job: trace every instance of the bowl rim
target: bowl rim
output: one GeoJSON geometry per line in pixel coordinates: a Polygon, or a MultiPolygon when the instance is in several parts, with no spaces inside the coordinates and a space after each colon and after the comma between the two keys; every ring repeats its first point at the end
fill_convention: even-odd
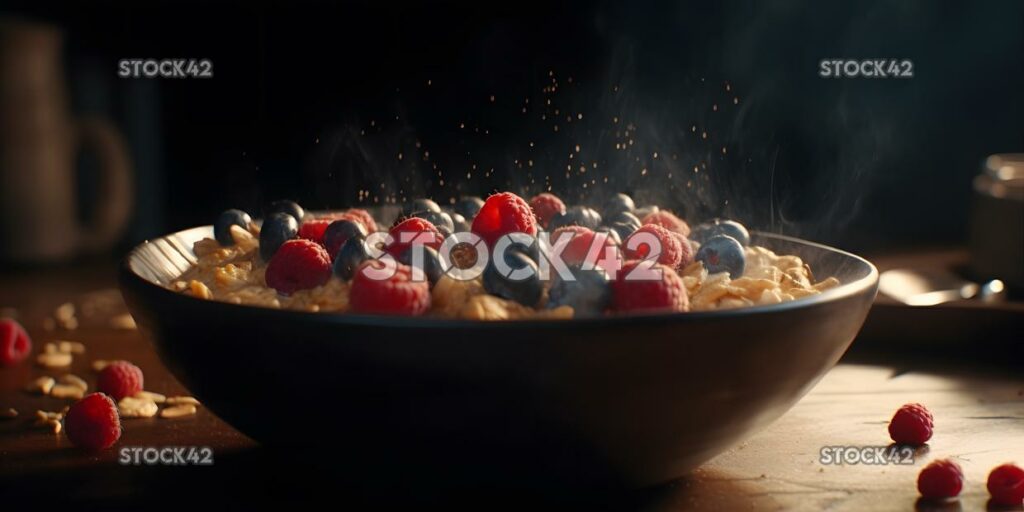
{"type": "Polygon", "coordinates": [[[173,291],[138,274],[132,267],[131,262],[144,248],[155,241],[195,230],[212,229],[212,224],[185,229],[144,241],[130,250],[120,263],[121,286],[133,285],[163,296],[172,301],[185,301],[194,305],[203,301],[213,308],[222,308],[244,314],[262,313],[270,319],[316,320],[333,324],[412,328],[445,328],[520,327],[525,328],[579,326],[594,327],[615,326],[662,321],[696,321],[706,319],[721,319],[779,313],[796,309],[802,309],[838,301],[876,289],[879,278],[879,271],[870,261],[858,255],[819,243],[784,235],[751,230],[751,235],[807,246],[818,250],[839,254],[865,265],[868,269],[867,275],[817,294],[780,303],[719,310],[676,312],[652,312],[567,319],[483,320],[453,319],[428,316],[400,316],[342,313],[331,313],[281,309],[201,299],[173,291]]]}

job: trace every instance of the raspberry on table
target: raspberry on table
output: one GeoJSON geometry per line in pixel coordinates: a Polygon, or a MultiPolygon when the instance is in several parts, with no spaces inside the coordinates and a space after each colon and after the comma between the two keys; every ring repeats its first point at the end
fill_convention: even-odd
{"type": "Polygon", "coordinates": [[[265,274],[266,284],[285,296],[289,295],[298,290],[308,289],[325,284],[331,276],[331,263],[329,255],[324,247],[313,241],[299,238],[287,241],[280,247],[271,259],[265,274]]]}
{"type": "Polygon", "coordinates": [[[413,245],[422,244],[437,250],[441,247],[444,237],[433,223],[427,220],[419,217],[410,217],[394,225],[389,232],[393,240],[386,248],[386,251],[395,258],[399,258],[403,253],[413,245]],[[402,241],[402,233],[408,233],[415,234],[426,233],[431,240],[425,243],[417,240],[415,243],[402,241]]]}
{"type": "Polygon", "coordinates": [[[298,237],[313,241],[324,246],[324,235],[331,221],[328,219],[315,219],[303,223],[299,229],[298,233],[298,237]]]}
{"type": "Polygon", "coordinates": [[[614,310],[621,312],[652,312],[667,311],[680,312],[689,310],[688,298],[683,281],[673,269],[665,265],[634,260],[625,262],[612,284],[614,310]],[[662,278],[655,280],[650,278],[653,271],[660,271],[662,278]],[[642,263],[650,268],[637,267],[642,263]]]}
{"type": "Polygon", "coordinates": [[[16,365],[25,359],[31,351],[32,347],[31,339],[23,327],[16,321],[12,319],[0,319],[0,367],[16,365]]]}
{"type": "Polygon", "coordinates": [[[144,384],[144,377],[141,369],[127,361],[113,361],[105,366],[97,377],[97,390],[108,395],[117,400],[134,395],[143,390],[144,384]]]}
{"type": "Polygon", "coordinates": [[[642,219],[642,224],[657,224],[671,231],[679,234],[685,237],[689,236],[691,230],[689,226],[685,221],[674,214],[666,210],[659,210],[649,214],[642,219]]]}
{"type": "Polygon", "coordinates": [[[996,505],[1020,507],[1024,501],[1024,469],[1013,464],[1007,463],[994,468],[988,476],[986,485],[991,497],[991,502],[996,505]]]}
{"type": "Polygon", "coordinates": [[[916,485],[920,493],[924,498],[936,500],[950,498],[958,496],[962,489],[964,480],[964,475],[959,465],[953,461],[948,459],[935,460],[920,471],[916,485]]]}
{"type": "Polygon", "coordinates": [[[545,192],[537,195],[530,199],[529,204],[533,211],[541,227],[547,228],[550,221],[556,214],[560,214],[566,212],[566,205],[556,195],[545,192]]]}
{"type": "Polygon", "coordinates": [[[121,426],[117,406],[111,398],[101,393],[93,393],[86,396],[71,406],[65,416],[64,421],[64,430],[71,443],[84,449],[97,451],[105,449],[115,444],[121,435],[121,426]]]}
{"type": "Polygon", "coordinates": [[[428,280],[416,281],[412,280],[412,268],[397,262],[385,262],[377,260],[371,260],[363,264],[354,275],[350,291],[350,305],[353,312],[360,313],[391,315],[406,315],[411,316],[423,314],[429,309],[431,301],[430,286],[428,280]],[[389,277],[380,280],[375,273],[387,272],[389,270],[395,270],[389,277]]]}
{"type": "MultiPolygon", "coordinates": [[[[646,241],[652,235],[660,245],[660,252],[656,260],[657,262],[673,268],[679,267],[684,258],[684,243],[691,254],[691,247],[675,233],[657,224],[648,224],[642,226],[634,232],[624,241],[623,248],[626,258],[639,260],[646,259],[652,248],[646,241]],[[634,249],[629,247],[635,243],[634,249]]],[[[689,258],[692,260],[692,253],[689,258]]]]}
{"type": "Polygon", "coordinates": [[[480,237],[492,248],[499,238],[509,233],[520,232],[535,236],[537,231],[536,219],[530,205],[520,197],[510,192],[502,192],[489,196],[473,221],[471,231],[480,237]]]}
{"type": "Polygon", "coordinates": [[[933,436],[933,416],[923,405],[916,403],[910,403],[904,405],[897,410],[890,422],[888,428],[891,439],[896,443],[916,446],[924,444],[933,436]]]}

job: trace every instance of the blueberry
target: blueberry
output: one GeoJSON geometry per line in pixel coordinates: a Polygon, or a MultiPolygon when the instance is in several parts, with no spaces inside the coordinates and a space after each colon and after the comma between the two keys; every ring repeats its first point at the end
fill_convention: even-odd
{"type": "Polygon", "coordinates": [[[446,235],[452,233],[454,229],[454,223],[452,218],[449,214],[439,211],[424,210],[415,212],[410,215],[412,217],[422,218],[430,222],[436,227],[443,232],[447,231],[446,235]]]}
{"type": "Polygon", "coordinates": [[[591,208],[582,206],[575,206],[570,208],[564,213],[554,215],[549,223],[548,229],[552,231],[560,227],[572,225],[577,225],[588,228],[592,230],[600,226],[602,222],[601,215],[591,208]]]}
{"type": "Polygon", "coordinates": [[[628,195],[621,193],[619,193],[614,195],[606,201],[602,210],[603,215],[606,219],[616,214],[624,212],[632,212],[635,208],[635,204],[632,198],[628,195]]]}
{"type": "Polygon", "coordinates": [[[356,271],[363,262],[371,258],[365,240],[361,237],[352,237],[347,240],[341,248],[333,264],[333,270],[334,274],[343,280],[347,281],[353,278],[356,271]]]}
{"type": "Polygon", "coordinates": [[[230,231],[230,227],[236,225],[247,230],[252,218],[246,212],[236,209],[229,209],[219,215],[214,224],[214,229],[215,239],[223,246],[233,246],[235,243],[230,231]]]}
{"type": "Polygon", "coordinates": [[[450,215],[453,222],[454,227],[453,231],[457,233],[464,232],[468,232],[471,230],[471,226],[464,216],[458,213],[451,213],[450,215]]]}
{"type": "Polygon", "coordinates": [[[507,264],[513,268],[517,268],[516,266],[518,260],[508,258],[508,255],[514,252],[517,252],[529,258],[535,263],[540,263],[540,258],[541,244],[539,239],[531,236],[532,240],[529,244],[524,244],[516,242],[509,245],[505,251],[505,260],[507,264]]]}
{"type": "Polygon", "coordinates": [[[638,229],[642,224],[641,220],[631,212],[618,212],[609,216],[604,216],[603,220],[606,225],[610,226],[617,223],[623,223],[635,226],[634,229],[638,229]]]}
{"type": "MultiPolygon", "coordinates": [[[[419,245],[423,250],[423,261],[422,268],[431,286],[435,284],[445,271],[441,261],[439,254],[436,250],[428,246],[419,245]]],[[[399,256],[398,261],[404,265],[414,266],[413,257],[413,246],[411,246],[399,256]]]]}
{"type": "Polygon", "coordinates": [[[338,250],[348,240],[354,237],[365,238],[368,234],[364,226],[360,223],[345,219],[332,221],[328,226],[324,234],[324,245],[328,248],[338,250]]]}
{"type": "Polygon", "coordinates": [[[607,233],[609,239],[617,245],[621,246],[623,238],[621,236],[618,231],[616,231],[614,227],[608,226],[601,226],[594,232],[600,233],[602,232],[607,233]]]}
{"type": "Polygon", "coordinates": [[[714,236],[719,235],[724,235],[729,236],[737,240],[742,245],[747,247],[750,243],[750,238],[748,230],[741,224],[732,220],[727,220],[715,219],[710,222],[696,226],[690,236],[690,238],[700,243],[702,243],[714,236]]]}
{"type": "Polygon", "coordinates": [[[620,240],[626,240],[638,227],[630,224],[622,223],[615,223],[608,227],[615,232],[618,236],[620,240]]]}
{"type": "Polygon", "coordinates": [[[280,200],[272,202],[266,212],[265,218],[268,218],[277,213],[285,213],[291,215],[299,223],[301,223],[305,214],[304,209],[295,202],[288,200],[280,200]]]}
{"type": "Polygon", "coordinates": [[[481,198],[474,196],[467,196],[461,198],[454,204],[453,208],[454,212],[464,217],[470,223],[485,203],[481,198]]]}
{"type": "Polygon", "coordinates": [[[736,239],[726,235],[715,235],[708,239],[701,246],[696,255],[696,259],[702,262],[709,273],[728,272],[733,279],[741,277],[745,268],[745,256],[743,247],[736,239]]]}
{"type": "Polygon", "coordinates": [[[406,203],[403,207],[401,212],[402,216],[407,217],[412,216],[417,212],[427,211],[440,212],[441,210],[440,206],[432,200],[424,198],[419,198],[406,203]]]}
{"type": "Polygon", "coordinates": [[[263,221],[260,233],[260,255],[264,261],[269,261],[277,251],[279,247],[287,241],[296,237],[299,228],[298,223],[292,215],[280,212],[272,215],[263,221]]]}
{"type": "Polygon", "coordinates": [[[505,254],[505,259],[513,269],[519,269],[528,268],[532,269],[532,274],[524,279],[514,280],[509,277],[500,274],[493,263],[488,264],[483,274],[483,280],[484,288],[491,294],[532,307],[538,303],[542,295],[543,289],[536,263],[522,252],[509,250],[505,254]]]}
{"type": "Polygon", "coordinates": [[[548,309],[566,305],[573,307],[576,317],[600,316],[610,307],[612,299],[612,293],[606,272],[598,266],[587,271],[578,266],[572,266],[568,268],[572,272],[573,280],[563,280],[560,274],[556,274],[551,287],[547,304],[548,309]]]}

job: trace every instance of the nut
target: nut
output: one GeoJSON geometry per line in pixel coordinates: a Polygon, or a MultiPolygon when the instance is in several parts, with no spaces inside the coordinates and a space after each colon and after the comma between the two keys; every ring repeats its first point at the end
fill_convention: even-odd
{"type": "Polygon", "coordinates": [[[88,384],[81,378],[75,375],[71,374],[67,374],[60,377],[59,382],[63,384],[66,384],[78,387],[83,391],[88,391],[88,384]]]}
{"type": "Polygon", "coordinates": [[[170,406],[175,405],[190,405],[197,406],[201,404],[196,398],[189,396],[172,396],[166,398],[165,403],[170,406]]]}
{"type": "Polygon", "coordinates": [[[43,376],[36,379],[29,384],[26,389],[30,392],[32,392],[45,395],[50,393],[56,381],[51,377],[47,376],[43,376]]]}
{"type": "Polygon", "coordinates": [[[196,414],[197,410],[195,405],[189,404],[183,404],[165,408],[159,412],[162,418],[175,418],[192,415],[196,414]]]}
{"type": "Polygon", "coordinates": [[[9,408],[0,410],[0,419],[15,419],[18,415],[18,411],[13,408],[9,408]]]}
{"type": "Polygon", "coordinates": [[[72,302],[67,302],[57,307],[54,312],[54,318],[59,322],[63,322],[75,317],[75,306],[72,302]]]}
{"type": "Polygon", "coordinates": [[[134,398],[150,400],[158,404],[166,403],[167,397],[161,394],[147,391],[140,391],[134,395],[134,398]]]}
{"type": "Polygon", "coordinates": [[[85,391],[84,389],[76,385],[64,384],[57,384],[51,389],[50,396],[57,398],[69,398],[77,400],[83,398],[85,391]]]}
{"type": "Polygon", "coordinates": [[[125,313],[120,315],[115,316],[110,319],[110,327],[121,330],[135,330],[137,327],[136,323],[130,314],[125,313]]]}
{"type": "Polygon", "coordinates": [[[42,353],[49,354],[61,353],[57,344],[49,342],[44,345],[42,353]]]}
{"type": "Polygon", "coordinates": [[[152,417],[157,414],[158,408],[156,402],[145,398],[125,397],[118,404],[119,414],[124,418],[147,418],[152,417]]]}
{"type": "Polygon", "coordinates": [[[37,356],[37,363],[41,366],[48,368],[60,368],[69,366],[72,361],[72,355],[67,353],[61,353],[42,353],[37,356]]]}
{"type": "Polygon", "coordinates": [[[66,353],[76,354],[80,355],[85,353],[85,345],[79,342],[70,341],[62,340],[57,341],[57,347],[59,352],[66,353]]]}
{"type": "Polygon", "coordinates": [[[36,418],[35,425],[44,425],[50,421],[60,421],[63,417],[63,412],[60,413],[56,412],[37,410],[36,413],[36,418]]]}
{"type": "Polygon", "coordinates": [[[106,360],[94,360],[91,364],[92,370],[96,372],[100,372],[111,362],[106,360]]]}
{"type": "Polygon", "coordinates": [[[47,420],[46,425],[51,428],[54,434],[59,434],[62,429],[62,424],[60,420],[55,419],[51,420],[47,420]]]}

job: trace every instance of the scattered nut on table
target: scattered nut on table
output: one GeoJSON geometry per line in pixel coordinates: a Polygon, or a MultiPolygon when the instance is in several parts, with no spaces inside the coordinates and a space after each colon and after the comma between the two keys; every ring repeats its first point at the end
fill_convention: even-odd
{"type": "Polygon", "coordinates": [[[64,340],[58,340],[57,345],[58,351],[64,353],[69,353],[79,355],[84,354],[86,349],[85,345],[79,342],[70,341],[64,340]]]}
{"type": "Polygon", "coordinates": [[[162,418],[175,418],[192,415],[196,414],[197,410],[195,405],[189,404],[182,404],[165,408],[159,412],[162,418]]]}
{"type": "Polygon", "coordinates": [[[34,380],[25,388],[30,392],[46,395],[49,394],[56,382],[52,377],[47,376],[43,376],[34,380]]]}
{"type": "Polygon", "coordinates": [[[59,380],[60,383],[74,386],[79,388],[83,391],[88,391],[88,385],[86,381],[79,377],[73,374],[66,374],[61,376],[59,380]]]}
{"type": "Polygon", "coordinates": [[[66,384],[57,384],[50,390],[50,396],[64,399],[68,398],[77,400],[83,398],[85,393],[84,389],[76,385],[66,384]]]}
{"type": "Polygon", "coordinates": [[[72,362],[72,355],[67,353],[44,353],[37,355],[37,363],[41,366],[48,368],[60,368],[69,366],[72,362]]]}
{"type": "Polygon", "coordinates": [[[167,397],[165,401],[166,405],[190,405],[197,406],[201,404],[196,398],[189,396],[170,396],[172,397],[167,397]]]}
{"type": "Polygon", "coordinates": [[[5,409],[0,409],[0,419],[15,419],[18,415],[18,411],[13,408],[7,408],[5,409]]]}
{"type": "Polygon", "coordinates": [[[111,362],[106,360],[94,360],[91,364],[92,370],[96,372],[100,372],[111,362]]]}
{"type": "Polygon", "coordinates": [[[158,404],[162,404],[166,402],[167,398],[166,396],[161,394],[147,391],[143,390],[135,394],[133,398],[143,399],[147,399],[152,401],[158,404]]]}
{"type": "Polygon", "coordinates": [[[118,402],[118,407],[121,417],[126,418],[147,418],[152,417],[157,414],[158,408],[157,403],[150,399],[130,397],[126,397],[118,402]]]}

